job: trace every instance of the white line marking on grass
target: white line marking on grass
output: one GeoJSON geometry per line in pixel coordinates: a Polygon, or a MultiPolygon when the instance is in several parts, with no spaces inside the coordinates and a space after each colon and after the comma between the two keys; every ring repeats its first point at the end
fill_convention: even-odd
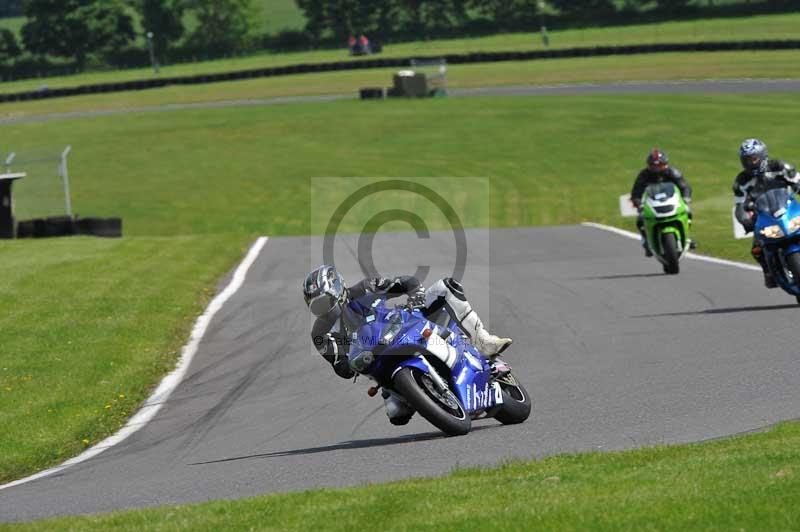
{"type": "Polygon", "coordinates": [[[268,240],[266,235],[258,238],[236,270],[229,284],[209,304],[205,311],[195,322],[189,342],[183,347],[179,361],[175,369],[163,379],[155,391],[145,402],[138,412],[115,434],[60,465],[0,486],[0,490],[17,486],[38,479],[52,475],[87,460],[120,443],[147,424],[158,412],[182,380],[213,317],[223,306],[241,287],[250,268],[257,258],[268,240]]]}
{"type": "MultiPolygon", "coordinates": [[[[741,269],[762,272],[761,267],[744,263],[711,257],[688,252],[685,257],[697,260],[716,264],[735,267],[741,269]]],[[[636,233],[607,225],[590,222],[585,222],[580,225],[587,227],[591,227],[620,235],[635,240],[640,240],[640,236],[636,233]]]]}

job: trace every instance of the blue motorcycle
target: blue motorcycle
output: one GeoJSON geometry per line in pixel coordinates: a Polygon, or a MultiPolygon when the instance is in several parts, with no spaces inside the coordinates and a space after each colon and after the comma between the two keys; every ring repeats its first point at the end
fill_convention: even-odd
{"type": "Polygon", "coordinates": [[[776,283],[786,292],[795,296],[800,304],[800,204],[786,188],[775,188],[767,191],[758,198],[755,204],[756,218],[754,230],[757,245],[760,249],[776,283]]]}
{"type": "Polygon", "coordinates": [[[508,365],[500,359],[490,363],[459,333],[456,324],[450,319],[446,327],[430,321],[417,309],[410,306],[386,307],[384,299],[377,299],[369,307],[354,301],[345,306],[344,321],[349,344],[348,357],[351,368],[356,372],[368,376],[377,382],[377,386],[370,389],[370,395],[375,395],[378,388],[383,387],[395,395],[431,423],[448,435],[463,435],[470,431],[472,418],[493,417],[504,424],[522,423],[530,416],[531,399],[524,387],[514,378],[508,365]]]}

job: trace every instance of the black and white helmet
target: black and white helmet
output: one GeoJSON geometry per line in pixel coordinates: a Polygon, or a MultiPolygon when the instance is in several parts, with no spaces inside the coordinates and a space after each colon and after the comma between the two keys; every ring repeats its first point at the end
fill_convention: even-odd
{"type": "Polygon", "coordinates": [[[768,164],[768,151],[765,143],[758,139],[751,138],[746,140],[740,145],[739,152],[740,159],[743,169],[756,175],[761,175],[767,172],[768,164]]]}
{"type": "Polygon", "coordinates": [[[341,304],[345,303],[347,296],[347,288],[343,278],[337,271],[334,266],[322,265],[308,274],[303,284],[303,293],[305,302],[314,316],[319,317],[332,315],[338,316],[341,311],[341,304]]]}

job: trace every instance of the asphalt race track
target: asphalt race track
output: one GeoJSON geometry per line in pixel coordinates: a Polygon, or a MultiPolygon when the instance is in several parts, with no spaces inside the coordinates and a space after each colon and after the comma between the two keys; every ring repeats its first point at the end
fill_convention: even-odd
{"type": "MultiPolygon", "coordinates": [[[[751,430],[797,416],[800,405],[800,361],[796,355],[798,308],[793,298],[778,290],[766,291],[758,271],[685,259],[680,276],[664,276],[654,259],[645,259],[637,242],[590,226],[468,231],[470,246],[464,284],[474,306],[496,331],[516,339],[507,358],[534,398],[534,414],[526,424],[504,427],[491,420],[478,421],[467,437],[444,438],[426,421],[416,418],[406,427],[392,427],[384,416],[381,399],[366,396],[367,379],[354,383],[339,379],[313,350],[308,336],[309,320],[298,287],[320,244],[319,239],[271,238],[250,270],[244,285],[216,315],[185,378],[153,421],[115,448],[55,475],[0,491],[0,520],[10,521],[246,496],[264,493],[359,484],[447,473],[457,466],[492,465],[511,457],[530,458],[562,452],[621,449],[651,444],[693,442],[751,430]]],[[[406,233],[383,233],[373,242],[377,268],[395,265],[400,273],[425,262],[435,276],[449,274],[453,266],[452,234],[435,233],[427,244],[406,233]]],[[[349,279],[356,281],[358,269],[345,237],[337,258],[349,279]]]]}
{"type": "MultiPolygon", "coordinates": [[[[800,92],[800,79],[708,79],[704,80],[636,81],[610,83],[584,83],[535,86],[530,85],[477,88],[448,88],[448,95],[455,97],[490,96],[590,95],[595,94],[683,94],[695,93],[708,94],[712,93],[721,94],[790,93],[800,92]]],[[[259,99],[226,100],[211,102],[155,105],[132,108],[56,113],[22,116],[2,115],[3,107],[0,103],[0,125],[45,122],[135,113],[163,112],[190,109],[200,109],[291,104],[317,102],[327,102],[358,99],[358,94],[336,94],[280,97],[259,99]]]]}

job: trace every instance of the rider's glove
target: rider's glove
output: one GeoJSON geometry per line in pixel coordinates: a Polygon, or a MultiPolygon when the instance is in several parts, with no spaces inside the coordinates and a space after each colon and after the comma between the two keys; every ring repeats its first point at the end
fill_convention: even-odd
{"type": "Polygon", "coordinates": [[[371,292],[378,294],[383,294],[387,292],[394,284],[394,280],[389,279],[380,277],[370,279],[369,288],[371,292]]]}
{"type": "Polygon", "coordinates": [[[343,350],[339,349],[339,345],[336,340],[331,334],[327,334],[324,339],[326,346],[325,353],[326,351],[325,359],[330,362],[334,372],[343,379],[351,379],[355,374],[350,367],[350,361],[347,357],[347,354],[342,352],[343,350]]]}
{"type": "Polygon", "coordinates": [[[409,295],[407,301],[408,306],[412,308],[418,308],[425,307],[426,303],[425,295],[426,293],[424,287],[420,286],[414,293],[409,295]]]}
{"type": "Polygon", "coordinates": [[[333,363],[333,368],[336,374],[341,377],[345,379],[349,379],[353,377],[355,373],[350,367],[348,358],[345,356],[333,363]]]}

